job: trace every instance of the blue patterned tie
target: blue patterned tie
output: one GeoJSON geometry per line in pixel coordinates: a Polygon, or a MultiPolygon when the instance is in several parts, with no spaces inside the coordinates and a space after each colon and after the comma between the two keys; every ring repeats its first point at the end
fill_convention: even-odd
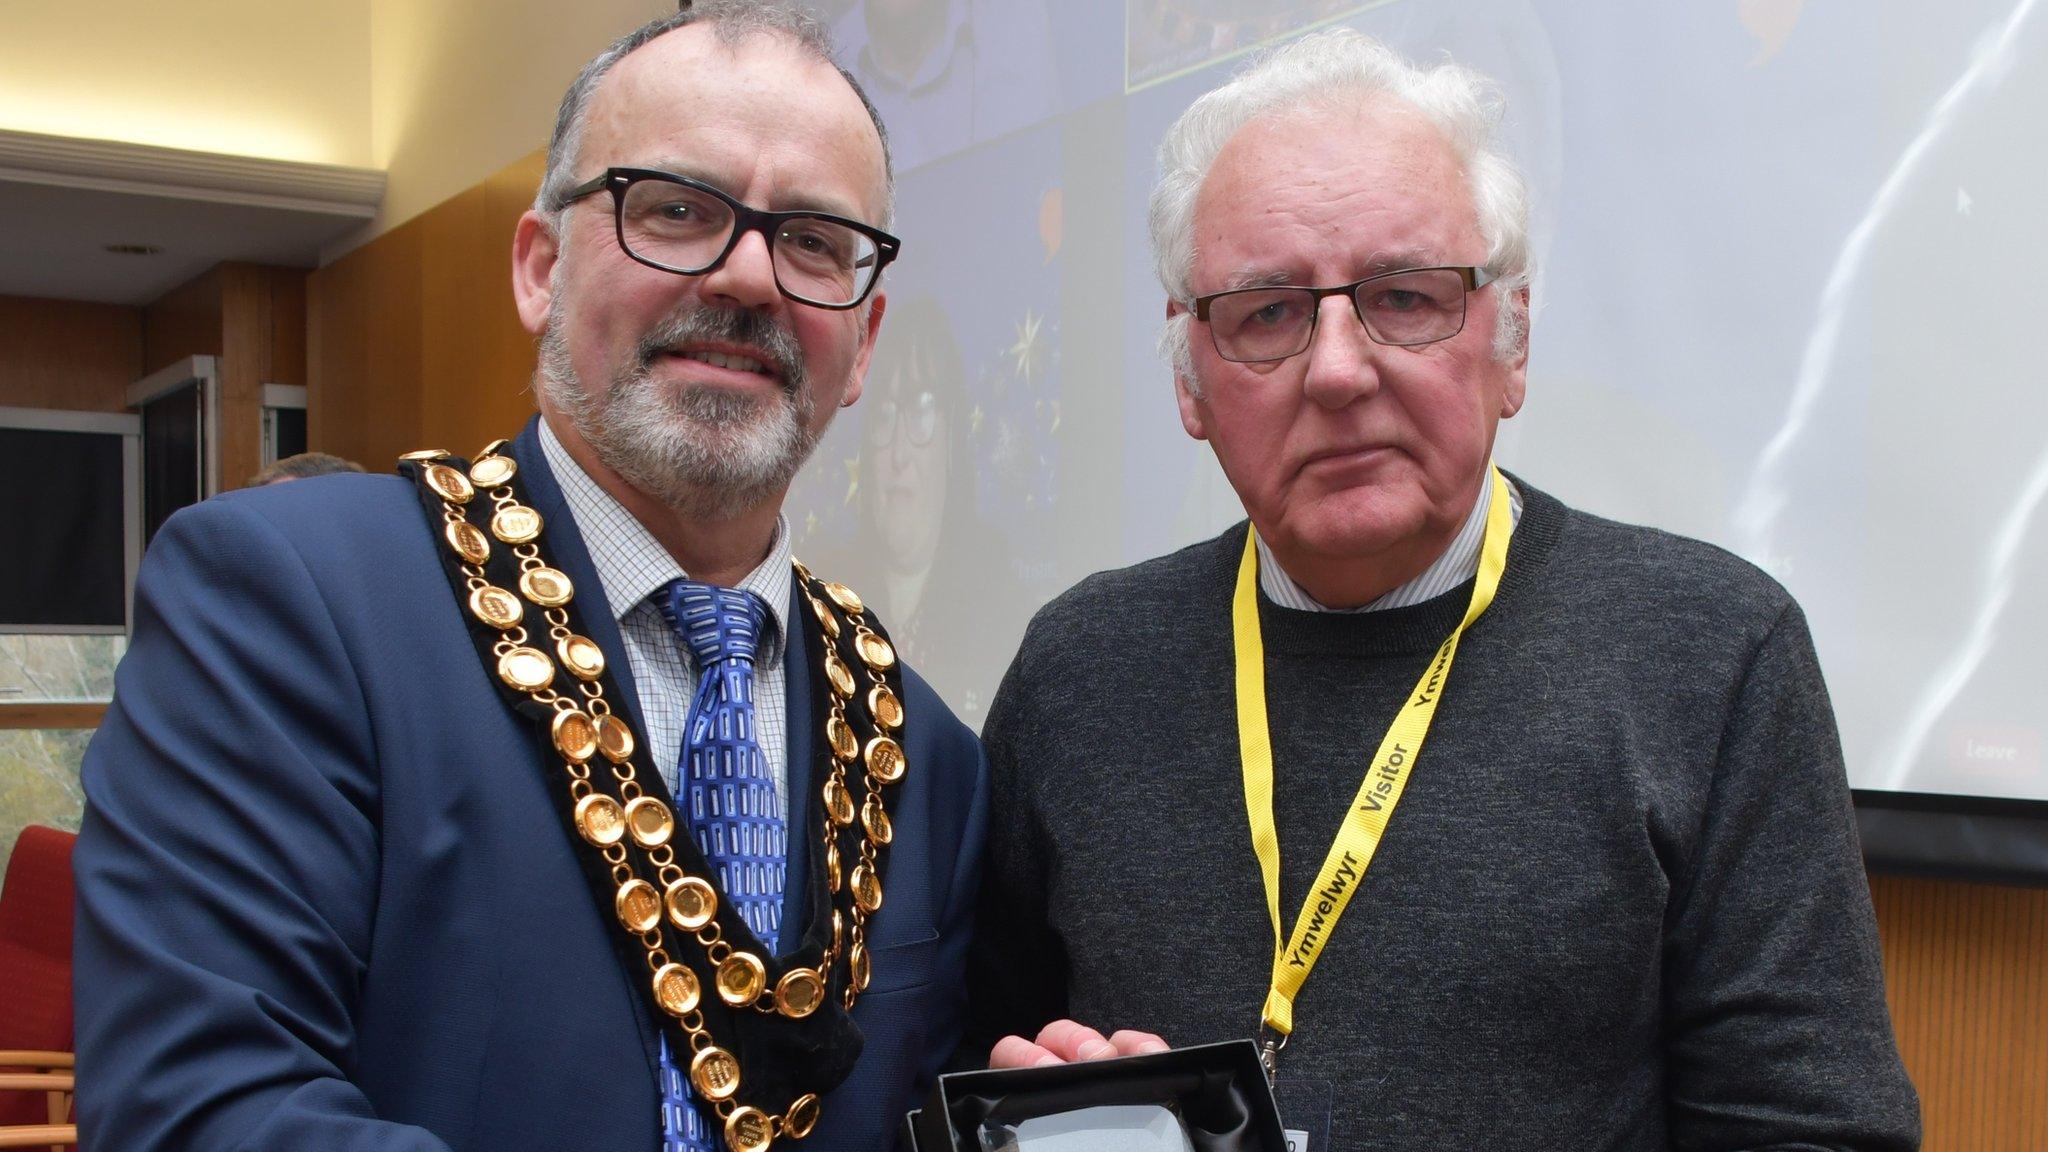
{"type": "MultiPolygon", "coordinates": [[[[719,887],[757,937],[772,950],[778,934],[786,864],[785,819],[757,736],[754,700],[754,660],[768,605],[755,593],[677,579],[656,600],[657,606],[698,666],[699,682],[687,726],[677,790],[685,821],[708,863],[718,872],[719,887]]],[[[696,1106],[663,1036],[660,1057],[664,1152],[718,1152],[715,1122],[696,1106]]]]}

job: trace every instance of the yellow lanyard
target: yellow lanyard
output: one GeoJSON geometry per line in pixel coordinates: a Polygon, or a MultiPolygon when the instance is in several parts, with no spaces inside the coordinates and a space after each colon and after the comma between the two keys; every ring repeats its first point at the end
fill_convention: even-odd
{"type": "Polygon", "coordinates": [[[1280,848],[1273,816],[1273,763],[1264,684],[1264,654],[1257,608],[1257,558],[1255,537],[1248,533],[1233,600],[1237,712],[1245,793],[1254,849],[1260,862],[1275,942],[1270,988],[1262,1010],[1263,1022],[1281,1039],[1269,1042],[1266,1054],[1270,1076],[1274,1054],[1293,1029],[1293,1003],[1370,864],[1424,742],[1463,633],[1487,610],[1500,583],[1513,526],[1508,485],[1497,469],[1489,469],[1491,493],[1476,582],[1464,619],[1440,647],[1385,735],[1284,945],[1279,903],[1280,848]]]}

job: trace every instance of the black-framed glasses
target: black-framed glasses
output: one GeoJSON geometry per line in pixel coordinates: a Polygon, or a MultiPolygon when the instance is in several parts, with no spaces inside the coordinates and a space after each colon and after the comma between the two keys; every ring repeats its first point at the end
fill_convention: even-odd
{"type": "Polygon", "coordinates": [[[1496,280],[1496,273],[1473,266],[1439,266],[1383,272],[1350,284],[1331,287],[1274,286],[1238,289],[1196,298],[1193,302],[1194,317],[1208,324],[1217,353],[1231,362],[1254,363],[1277,361],[1298,354],[1311,346],[1322,299],[1335,295],[1348,295],[1370,339],[1381,344],[1411,348],[1455,337],[1464,327],[1468,294],[1496,280]]]}
{"type": "Polygon", "coordinates": [[[760,211],[703,182],[660,170],[614,167],[562,195],[558,208],[605,189],[613,196],[617,237],[623,252],[639,263],[681,275],[704,275],[719,268],[745,233],[758,230],[767,241],[777,287],[784,296],[816,307],[839,310],[857,307],[874,288],[882,269],[898,255],[901,242],[881,230],[847,218],[811,211],[760,211]]]}

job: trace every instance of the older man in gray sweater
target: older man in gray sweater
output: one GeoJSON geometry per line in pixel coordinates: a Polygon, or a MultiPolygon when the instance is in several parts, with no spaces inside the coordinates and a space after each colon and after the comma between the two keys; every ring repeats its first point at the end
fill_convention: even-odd
{"type": "Polygon", "coordinates": [[[1312,1150],[1914,1149],[1918,1103],[1897,1056],[1834,721],[1801,609],[1762,572],[1711,546],[1578,513],[1490,463],[1496,426],[1524,402],[1529,265],[1523,183],[1490,140],[1497,102],[1485,80],[1451,65],[1420,71],[1354,32],[1301,39],[1195,103],[1168,134],[1151,215],[1183,425],[1212,446],[1250,521],[1179,553],[1084,581],[1038,615],[987,719],[995,817],[972,977],[977,1038],[997,1065],[1014,1066],[1261,1035],[1287,1119],[1312,1150]]]}

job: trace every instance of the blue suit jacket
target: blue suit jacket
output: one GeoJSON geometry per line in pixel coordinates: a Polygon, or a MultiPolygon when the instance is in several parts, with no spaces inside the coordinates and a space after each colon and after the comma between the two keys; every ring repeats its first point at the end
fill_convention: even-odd
{"type": "MultiPolygon", "coordinates": [[[[620,963],[613,914],[594,898],[556,805],[562,768],[503,700],[473,646],[413,487],[395,476],[310,479],[209,500],[172,518],[151,544],[137,590],[135,634],[109,712],[84,761],[87,812],[75,858],[78,892],[76,983],[79,1107],[85,1147],[128,1152],[162,1149],[657,1149],[656,1027],[640,974],[620,963]]],[[[917,676],[905,672],[909,775],[898,797],[884,908],[870,925],[874,980],[854,1014],[867,1040],[855,1073],[825,1100],[820,1127],[796,1149],[883,1149],[957,1038],[962,1018],[961,975],[985,821],[986,768],[979,744],[917,676]]],[[[529,427],[514,447],[528,500],[546,517],[551,552],[579,589],[586,621],[635,712],[630,670],[583,545],[529,427]]],[[[811,790],[813,672],[789,643],[789,787],[793,799],[811,790]]],[[[804,837],[795,837],[783,951],[801,934],[804,837]]]]}

